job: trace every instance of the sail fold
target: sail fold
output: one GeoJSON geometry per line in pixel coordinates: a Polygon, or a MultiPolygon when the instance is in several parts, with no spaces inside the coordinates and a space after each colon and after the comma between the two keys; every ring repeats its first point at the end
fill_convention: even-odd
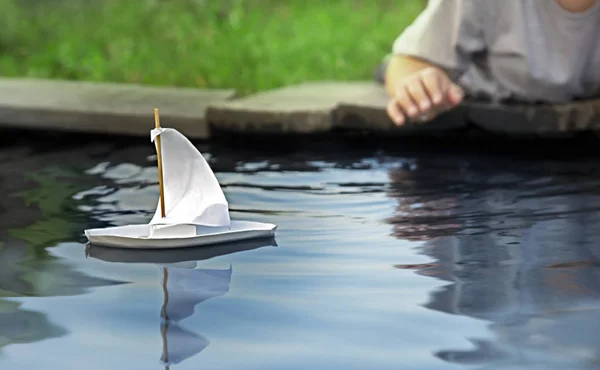
{"type": "Polygon", "coordinates": [[[160,203],[159,199],[154,216],[150,222],[151,225],[172,225],[187,224],[222,227],[230,225],[228,203],[215,175],[205,159],[195,146],[183,135],[173,128],[160,128],[151,130],[151,141],[156,143],[156,137],[160,135],[161,142],[163,181],[165,204],[165,218],[161,217],[160,203]]]}

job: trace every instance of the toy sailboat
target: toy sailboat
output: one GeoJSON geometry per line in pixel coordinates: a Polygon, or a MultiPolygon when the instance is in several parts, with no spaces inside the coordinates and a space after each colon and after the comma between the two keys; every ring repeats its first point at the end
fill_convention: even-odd
{"type": "Polygon", "coordinates": [[[227,201],[215,175],[203,156],[187,138],[176,130],[171,128],[161,128],[157,109],[154,110],[155,129],[151,130],[151,141],[155,142],[157,153],[160,193],[158,205],[155,214],[148,224],[137,224],[84,230],[90,244],[111,247],[145,249],[189,247],[231,242],[254,238],[270,237],[274,235],[277,226],[273,224],[238,220],[230,220],[227,201]]]}

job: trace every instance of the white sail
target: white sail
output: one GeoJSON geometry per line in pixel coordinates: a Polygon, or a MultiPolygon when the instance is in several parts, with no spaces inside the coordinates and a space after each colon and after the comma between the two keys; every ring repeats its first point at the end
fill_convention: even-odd
{"type": "Polygon", "coordinates": [[[198,225],[222,227],[229,227],[230,221],[228,203],[215,175],[203,156],[189,140],[175,129],[167,128],[160,128],[151,130],[151,141],[154,142],[157,136],[161,136],[163,182],[165,202],[165,217],[161,218],[160,199],[154,216],[150,222],[151,225],[198,225]]]}

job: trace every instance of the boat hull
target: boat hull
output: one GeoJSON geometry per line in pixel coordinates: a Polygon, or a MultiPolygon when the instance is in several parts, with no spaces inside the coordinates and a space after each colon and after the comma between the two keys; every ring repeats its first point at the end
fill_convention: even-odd
{"type": "Polygon", "coordinates": [[[232,220],[229,227],[217,227],[195,226],[196,230],[191,236],[188,232],[184,235],[163,235],[159,237],[152,237],[152,225],[148,224],[130,225],[84,230],[90,244],[106,247],[141,249],[164,249],[194,247],[212,245],[258,238],[273,237],[277,226],[273,224],[248,221],[236,221],[232,220]]]}

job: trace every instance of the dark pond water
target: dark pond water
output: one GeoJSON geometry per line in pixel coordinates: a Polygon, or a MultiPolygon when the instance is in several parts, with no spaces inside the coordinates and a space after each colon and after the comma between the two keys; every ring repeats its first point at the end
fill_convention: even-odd
{"type": "Polygon", "coordinates": [[[202,146],[231,203],[232,217],[277,223],[276,243],[248,244],[165,254],[130,254],[85,247],[84,228],[148,221],[154,209],[158,192],[153,149],[149,141],[107,144],[69,140],[43,145],[19,138],[0,150],[1,219],[0,228],[0,369],[128,369],[196,369],[521,369],[597,369],[600,365],[600,239],[600,166],[596,160],[549,160],[439,154],[395,154],[382,150],[358,150],[334,154],[315,150],[290,153],[269,153],[202,146]],[[166,292],[161,282],[167,271],[166,292]],[[165,312],[171,321],[161,320],[165,312]]]}

